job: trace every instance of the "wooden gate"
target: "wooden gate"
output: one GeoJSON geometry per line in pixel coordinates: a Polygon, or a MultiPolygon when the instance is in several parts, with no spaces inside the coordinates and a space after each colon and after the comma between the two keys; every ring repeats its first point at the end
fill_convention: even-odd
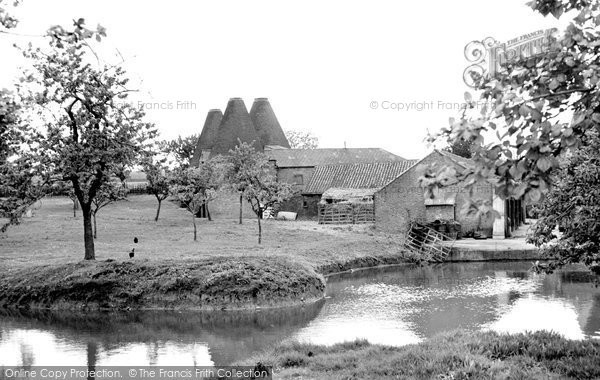
{"type": "Polygon", "coordinates": [[[428,261],[443,262],[449,255],[451,251],[451,246],[443,241],[451,240],[449,237],[427,226],[417,223],[412,223],[406,235],[404,242],[404,248],[411,251],[419,253],[428,261]]]}

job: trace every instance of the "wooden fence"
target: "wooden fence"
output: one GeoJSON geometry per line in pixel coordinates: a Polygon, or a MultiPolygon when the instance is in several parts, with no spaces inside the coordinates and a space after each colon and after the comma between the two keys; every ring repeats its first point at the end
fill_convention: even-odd
{"type": "Polygon", "coordinates": [[[357,224],[374,223],[374,205],[371,203],[338,203],[336,204],[320,204],[318,207],[318,224],[357,224]]]}

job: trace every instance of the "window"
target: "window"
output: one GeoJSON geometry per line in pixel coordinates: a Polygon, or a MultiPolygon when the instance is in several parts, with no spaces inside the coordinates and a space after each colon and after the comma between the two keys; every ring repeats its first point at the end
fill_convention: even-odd
{"type": "Polygon", "coordinates": [[[305,198],[303,201],[303,208],[308,208],[308,202],[305,198]]]}
{"type": "Polygon", "coordinates": [[[303,175],[301,174],[294,174],[293,179],[293,183],[296,185],[303,185],[303,175]]]}

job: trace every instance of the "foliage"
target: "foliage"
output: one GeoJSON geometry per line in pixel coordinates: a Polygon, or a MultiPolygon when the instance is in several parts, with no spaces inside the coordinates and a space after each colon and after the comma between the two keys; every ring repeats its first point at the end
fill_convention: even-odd
{"type": "MultiPolygon", "coordinates": [[[[480,100],[476,104],[485,104],[477,114],[472,95],[466,92],[465,99],[468,104],[460,119],[450,119],[450,126],[442,130],[439,136],[433,136],[432,140],[439,138],[452,145],[458,141],[472,142],[472,159],[476,165],[456,174],[469,188],[484,181],[494,184],[496,194],[503,198],[512,197],[538,201],[551,188],[554,174],[559,167],[560,157],[580,147],[587,132],[599,128],[600,120],[600,93],[599,89],[600,75],[600,2],[579,0],[567,1],[537,0],[528,4],[536,11],[560,17],[564,12],[572,10],[578,12],[561,36],[551,36],[543,54],[534,58],[511,61],[501,67],[494,76],[475,77],[480,100]]],[[[429,187],[440,186],[439,182],[429,180],[429,187]]]]}
{"type": "Polygon", "coordinates": [[[472,142],[468,140],[455,140],[451,145],[444,149],[444,150],[459,156],[466,158],[471,158],[472,155],[471,150],[472,142]]]}
{"type": "Polygon", "coordinates": [[[44,185],[36,175],[38,169],[34,163],[29,152],[23,152],[23,148],[30,134],[30,129],[20,125],[18,115],[21,108],[12,93],[4,89],[0,89],[0,217],[8,219],[6,223],[0,225],[0,232],[5,232],[11,224],[18,224],[21,217],[29,207],[44,195],[44,185]]]}
{"type": "Polygon", "coordinates": [[[600,139],[597,132],[589,132],[583,146],[568,157],[556,175],[557,179],[555,185],[537,208],[539,212],[540,218],[534,227],[533,236],[529,236],[529,241],[539,246],[550,243],[546,248],[546,253],[556,260],[550,264],[551,270],[559,265],[582,262],[595,272],[600,273],[600,225],[597,220],[600,213],[600,157],[598,153],[600,149],[600,139]],[[554,231],[558,225],[562,232],[558,237],[554,231]]]}
{"type": "Polygon", "coordinates": [[[208,203],[216,197],[217,191],[221,185],[222,177],[222,171],[217,161],[211,160],[200,164],[199,168],[179,168],[173,171],[170,190],[192,215],[194,230],[194,241],[197,241],[197,231],[195,221],[195,216],[201,206],[208,207],[208,203]]]}
{"type": "Polygon", "coordinates": [[[195,134],[187,137],[178,136],[177,139],[161,141],[159,144],[163,152],[171,156],[175,159],[175,166],[186,168],[190,166],[190,162],[193,156],[198,140],[199,136],[195,134]]]}
{"type": "Polygon", "coordinates": [[[165,159],[155,159],[151,157],[147,157],[142,163],[143,170],[146,176],[148,192],[154,195],[158,202],[157,212],[155,217],[155,221],[158,221],[160,212],[161,202],[167,198],[170,194],[171,179],[170,175],[171,173],[169,168],[165,163],[165,159]]]}
{"type": "MultiPolygon", "coordinates": [[[[6,2],[4,1],[6,0],[0,0],[0,26],[4,27],[6,29],[11,29],[16,27],[18,23],[18,21],[15,17],[10,15],[9,11],[2,3],[6,2]]],[[[17,6],[20,2],[16,0],[11,2],[13,6],[17,6]]]]}
{"type": "Polygon", "coordinates": [[[256,152],[250,144],[239,142],[226,158],[227,162],[225,178],[231,187],[240,192],[241,196],[249,202],[258,219],[258,243],[261,244],[262,234],[262,228],[260,223],[263,213],[267,208],[272,207],[278,203],[290,198],[293,194],[292,187],[288,184],[278,182],[275,175],[274,170],[266,156],[260,152],[256,152]]]}
{"type": "Polygon", "coordinates": [[[71,182],[76,196],[81,206],[84,218],[85,259],[95,259],[91,224],[92,203],[103,185],[124,167],[130,166],[137,161],[144,150],[146,141],[156,133],[152,125],[142,121],[143,111],[125,102],[130,91],[127,87],[128,80],[123,69],[119,66],[107,65],[97,68],[87,62],[86,45],[78,37],[71,36],[73,42],[65,45],[69,38],[62,40],[61,44],[54,43],[53,48],[48,51],[30,47],[23,54],[32,61],[34,72],[24,79],[32,85],[44,89],[30,95],[27,99],[45,119],[45,129],[37,138],[37,157],[49,178],[71,182]]]}
{"type": "Polygon", "coordinates": [[[318,148],[319,143],[318,138],[311,133],[312,132],[297,130],[287,130],[285,134],[292,149],[314,149],[318,148]]]}
{"type": "Polygon", "coordinates": [[[5,232],[10,225],[19,224],[22,216],[27,210],[32,205],[44,196],[46,187],[40,180],[37,175],[37,170],[33,167],[28,159],[19,158],[17,160],[6,162],[0,165],[0,218],[6,218],[8,221],[0,225],[0,232],[5,232]]]}

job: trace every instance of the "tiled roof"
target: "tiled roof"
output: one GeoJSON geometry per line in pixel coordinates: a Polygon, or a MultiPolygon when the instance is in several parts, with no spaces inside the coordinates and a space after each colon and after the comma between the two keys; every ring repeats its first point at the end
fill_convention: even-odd
{"type": "Polygon", "coordinates": [[[404,160],[403,161],[370,163],[364,164],[329,165],[317,166],[308,184],[303,192],[309,194],[323,194],[327,189],[334,188],[357,189],[373,189],[382,187],[403,173],[415,164],[417,160],[404,160]]]}
{"type": "Polygon", "coordinates": [[[334,149],[282,149],[266,151],[264,152],[271,160],[275,160],[277,166],[281,168],[288,167],[312,167],[322,165],[351,164],[356,163],[367,163],[397,161],[406,161],[401,157],[379,148],[336,148],[334,149]]]}

